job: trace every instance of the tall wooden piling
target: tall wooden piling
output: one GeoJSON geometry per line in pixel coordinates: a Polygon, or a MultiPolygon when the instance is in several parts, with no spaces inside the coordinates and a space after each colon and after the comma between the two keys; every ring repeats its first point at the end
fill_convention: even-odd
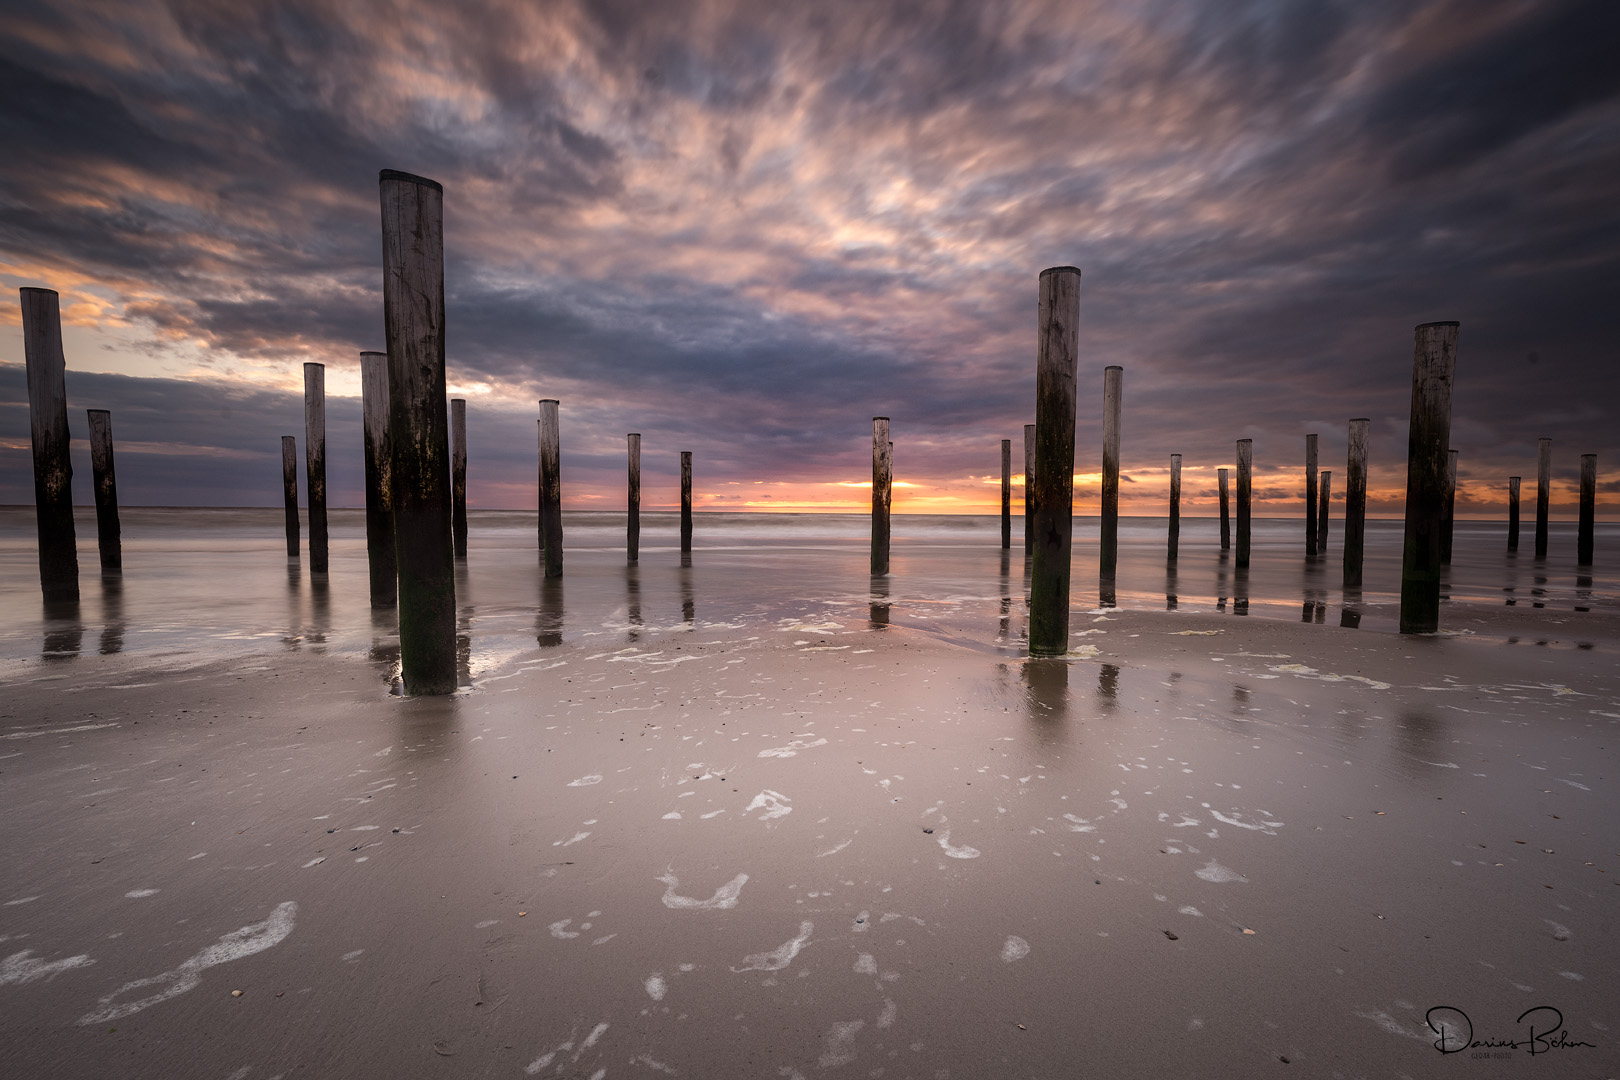
{"type": "Polygon", "coordinates": [[[681,552],[688,555],[692,550],[693,521],[692,516],[692,451],[680,451],[681,482],[681,517],[680,526],[681,552]]]}
{"type": "Polygon", "coordinates": [[[1237,568],[1248,568],[1250,561],[1251,533],[1252,459],[1252,439],[1237,440],[1236,448],[1237,460],[1236,468],[1237,506],[1237,540],[1235,562],[1237,568]]]}
{"type": "Polygon", "coordinates": [[[1229,481],[1229,468],[1222,467],[1218,469],[1219,518],[1220,526],[1220,545],[1223,552],[1229,550],[1231,545],[1229,481]]]}
{"type": "Polygon", "coordinates": [[[299,558],[301,532],[298,499],[298,468],[295,436],[285,435],[281,437],[285,532],[288,558],[299,558]]]}
{"type": "Polygon", "coordinates": [[[1535,541],[1535,558],[1542,561],[1547,557],[1548,539],[1548,526],[1550,503],[1551,439],[1545,437],[1538,439],[1538,454],[1535,541]]]}
{"type": "Polygon", "coordinates": [[[457,684],[456,612],[446,396],[443,231],[443,187],[435,181],[387,169],[379,175],[383,249],[383,286],[390,411],[388,430],[392,457],[390,475],[398,580],[398,617],[404,690],[411,695],[453,693],[457,684]]]}
{"type": "Polygon", "coordinates": [[[397,599],[397,569],[391,495],[391,444],[388,436],[389,428],[388,358],[384,352],[367,351],[360,354],[361,363],[367,547],[371,606],[376,609],[394,607],[397,599]]]}
{"type": "Polygon", "coordinates": [[[1103,443],[1100,544],[1099,549],[1099,575],[1113,575],[1117,567],[1119,499],[1119,470],[1123,367],[1111,364],[1104,372],[1103,443]]]}
{"type": "Polygon", "coordinates": [[[88,411],[94,490],[98,529],[98,544],[101,568],[104,573],[121,571],[121,531],[119,519],[110,414],[108,410],[93,409],[88,411]]]}
{"type": "Polygon", "coordinates": [[[1508,553],[1516,553],[1519,547],[1520,523],[1521,477],[1513,476],[1508,479],[1508,517],[1509,525],[1507,547],[1508,553]]]}
{"type": "Polygon", "coordinates": [[[1328,544],[1328,527],[1330,511],[1330,497],[1332,471],[1323,469],[1319,475],[1319,482],[1316,539],[1318,556],[1325,556],[1328,544]]]}
{"type": "Polygon", "coordinates": [[[1024,543],[1026,558],[1033,554],[1035,504],[1034,499],[1034,468],[1036,445],[1036,425],[1028,424],[1023,426],[1024,444],[1024,543]]]}
{"type": "Polygon", "coordinates": [[[1594,557],[1595,506],[1596,486],[1596,454],[1582,454],[1581,459],[1579,502],[1579,518],[1577,552],[1577,564],[1583,567],[1591,567],[1594,557]]]}
{"type": "Polygon", "coordinates": [[[890,439],[890,419],[886,417],[873,417],[872,490],[870,574],[880,575],[889,573],[890,533],[890,513],[892,502],[892,443],[890,439]]]}
{"type": "Polygon", "coordinates": [[[328,573],[328,541],[326,491],[324,402],[324,365],[319,363],[304,363],[306,436],[305,445],[309,531],[310,569],[312,574],[328,573]]]}
{"type": "Polygon", "coordinates": [[[1010,549],[1011,527],[1011,440],[1005,439],[1001,441],[1001,548],[1010,549]]]}
{"type": "Polygon", "coordinates": [[[1370,418],[1354,418],[1349,421],[1343,547],[1343,587],[1358,590],[1363,582],[1363,567],[1367,481],[1368,440],[1370,424],[1370,418]]]}
{"type": "Polygon", "coordinates": [[[1057,656],[1068,652],[1072,530],[1072,499],[1074,458],[1080,269],[1070,266],[1043,269],[1039,277],[1038,330],[1037,344],[1034,548],[1031,569],[1029,631],[1030,655],[1057,656]]]}
{"type": "Polygon", "coordinates": [[[1182,482],[1182,454],[1171,454],[1170,470],[1169,520],[1167,550],[1167,563],[1174,564],[1178,559],[1180,523],[1180,509],[1182,482]]]}
{"type": "Polygon", "coordinates": [[[58,294],[54,290],[26,287],[20,289],[26,372],[29,400],[36,503],[38,558],[43,596],[47,602],[79,600],[77,551],[72,502],[70,444],[65,387],[65,360],[61,335],[58,294]]]}
{"type": "Polygon", "coordinates": [[[563,535],[560,505],[560,432],[559,403],[557,399],[541,399],[539,403],[539,434],[540,522],[544,558],[545,576],[549,578],[561,577],[563,572],[563,535]]]}
{"type": "Polygon", "coordinates": [[[639,560],[640,509],[641,495],[641,434],[629,432],[627,439],[628,492],[627,497],[627,565],[637,565],[639,560]]]}
{"type": "Polygon", "coordinates": [[[1454,530],[1456,478],[1458,451],[1450,448],[1447,453],[1444,494],[1440,526],[1441,548],[1441,563],[1448,566],[1452,560],[1452,545],[1454,530]]]}
{"type": "Polygon", "coordinates": [[[1314,558],[1317,552],[1316,530],[1319,442],[1319,434],[1306,434],[1306,477],[1305,496],[1306,554],[1307,558],[1314,558]]]}
{"type": "Polygon", "coordinates": [[[1452,396],[1459,326],[1458,322],[1435,322],[1416,326],[1410,421],[1401,600],[1399,627],[1401,633],[1432,633],[1439,629],[1439,603],[1441,580],[1441,520],[1444,504],[1452,396]]]}
{"type": "Polygon", "coordinates": [[[466,418],[466,401],[462,399],[450,399],[451,444],[452,528],[454,557],[462,559],[466,558],[468,533],[466,485],[467,467],[466,418]]]}

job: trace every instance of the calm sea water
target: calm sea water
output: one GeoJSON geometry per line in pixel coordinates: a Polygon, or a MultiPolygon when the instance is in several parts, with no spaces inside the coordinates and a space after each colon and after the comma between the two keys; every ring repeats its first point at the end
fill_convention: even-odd
{"type": "MultiPolygon", "coordinates": [[[[996,516],[896,516],[890,576],[874,581],[867,573],[868,518],[864,515],[699,513],[689,566],[678,551],[677,514],[643,513],[640,566],[625,567],[622,513],[565,513],[565,578],[547,584],[539,571],[534,513],[473,511],[469,558],[457,568],[465,669],[473,678],[564,641],[648,647],[673,630],[759,633],[886,620],[986,650],[1021,652],[1027,572],[1016,518],[1012,551],[1002,552],[996,516]]],[[[181,665],[271,649],[306,649],[368,655],[384,664],[396,650],[391,612],[373,614],[369,606],[363,516],[358,510],[331,512],[331,570],[326,581],[311,581],[306,562],[286,558],[280,509],[126,509],[123,513],[124,573],[104,580],[98,569],[93,511],[79,514],[81,601],[76,608],[45,611],[39,595],[32,507],[0,509],[0,663],[64,661],[88,654],[136,654],[181,665]]],[[[1241,576],[1220,548],[1215,520],[1183,519],[1177,567],[1165,567],[1165,519],[1131,518],[1120,522],[1120,563],[1111,596],[1097,580],[1097,518],[1078,518],[1072,606],[1083,613],[1103,605],[1273,619],[1392,633],[1397,623],[1401,522],[1369,521],[1363,590],[1345,596],[1336,520],[1326,559],[1304,560],[1301,520],[1256,519],[1251,569],[1241,576]]],[[[1442,620],[1487,607],[1542,608],[1549,623],[1572,610],[1620,614],[1620,525],[1598,525],[1596,571],[1576,570],[1574,523],[1553,523],[1549,560],[1533,560],[1533,532],[1526,527],[1517,557],[1505,554],[1505,523],[1458,522],[1442,620]]]]}

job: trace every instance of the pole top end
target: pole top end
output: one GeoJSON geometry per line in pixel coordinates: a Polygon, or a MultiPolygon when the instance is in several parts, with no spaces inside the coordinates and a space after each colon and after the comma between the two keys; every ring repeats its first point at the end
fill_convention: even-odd
{"type": "Polygon", "coordinates": [[[97,414],[106,415],[110,415],[110,410],[104,409],[88,409],[86,413],[93,415],[97,414]]]}
{"type": "Polygon", "coordinates": [[[1109,365],[1105,367],[1105,372],[1110,372],[1114,371],[1123,372],[1123,365],[1109,365]]]}
{"type": "Polygon", "coordinates": [[[386,352],[377,350],[363,350],[359,355],[363,358],[373,356],[377,356],[386,358],[387,354],[386,352]]]}
{"type": "Polygon", "coordinates": [[[47,295],[55,298],[59,295],[56,290],[40,287],[30,287],[24,286],[19,289],[20,294],[30,294],[30,293],[47,295]]]}
{"type": "Polygon", "coordinates": [[[1051,267],[1043,270],[1039,276],[1043,278],[1049,275],[1064,273],[1072,273],[1077,276],[1081,276],[1081,270],[1076,266],[1061,266],[1051,267]]]}
{"type": "Polygon", "coordinates": [[[324,369],[324,363],[320,362],[306,362],[302,365],[306,371],[312,368],[324,369]]]}
{"type": "Polygon", "coordinates": [[[1356,417],[1350,419],[1349,423],[1370,423],[1370,418],[1366,417],[1356,417]]]}
{"type": "Polygon", "coordinates": [[[631,432],[627,433],[627,437],[640,438],[642,433],[637,432],[631,432]]]}
{"type": "Polygon", "coordinates": [[[1455,320],[1437,321],[1419,324],[1413,329],[1418,330],[1434,327],[1456,327],[1460,326],[1460,322],[1455,320]]]}
{"type": "Polygon", "coordinates": [[[559,403],[558,399],[539,399],[539,404],[543,406],[547,404],[551,404],[555,405],[559,403]]]}
{"type": "Polygon", "coordinates": [[[405,182],[412,183],[432,188],[442,194],[443,186],[437,181],[413,174],[397,170],[385,169],[379,172],[379,184],[391,181],[405,182]]]}

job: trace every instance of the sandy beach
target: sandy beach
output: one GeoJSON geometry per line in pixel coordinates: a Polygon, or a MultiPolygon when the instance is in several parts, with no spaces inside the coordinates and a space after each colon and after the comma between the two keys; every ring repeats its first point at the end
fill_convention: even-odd
{"type": "MultiPolygon", "coordinates": [[[[1131,589],[1115,609],[1076,604],[1069,659],[1023,658],[1020,552],[1003,579],[994,544],[919,546],[877,594],[861,574],[856,543],[700,548],[689,567],[652,542],[634,572],[607,546],[573,552],[560,594],[546,595],[533,562],[475,546],[463,579],[468,687],[446,699],[397,697],[388,629],[364,613],[363,549],[338,532],[328,596],[272,560],[265,592],[162,626],[125,625],[113,650],[89,579],[80,619],[41,624],[56,642],[8,636],[0,735],[5,890],[0,899],[0,1056],[7,1076],[263,1078],[305,1076],[809,1077],[1316,1076],[1609,1076],[1620,1063],[1620,819],[1615,780],[1620,706],[1613,599],[1560,593],[1550,607],[1458,600],[1447,606],[1447,634],[1417,638],[1339,623],[1343,598],[1329,592],[1324,619],[1273,589],[1242,618],[1199,601],[1214,555],[1184,550],[1175,611],[1131,589]]],[[[125,611],[143,608],[139,526],[126,555],[125,611]]]]}

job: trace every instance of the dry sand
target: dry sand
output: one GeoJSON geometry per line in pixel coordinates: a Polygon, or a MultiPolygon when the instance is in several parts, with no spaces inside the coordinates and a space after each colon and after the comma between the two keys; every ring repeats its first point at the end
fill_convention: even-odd
{"type": "Polygon", "coordinates": [[[387,658],[258,645],[227,661],[128,653],[13,665],[1,704],[0,1073],[18,1077],[860,1077],[1611,1076],[1620,1064],[1620,805],[1615,788],[1620,709],[1612,616],[1480,607],[1459,620],[1476,632],[1428,638],[1191,612],[1076,612],[1074,658],[1039,662],[845,606],[789,622],[644,626],[517,654],[450,699],[406,700],[388,693],[387,658]],[[1475,1038],[1521,1045],[1441,1055],[1425,1015],[1456,1035],[1465,1013],[1475,1038]]]}

